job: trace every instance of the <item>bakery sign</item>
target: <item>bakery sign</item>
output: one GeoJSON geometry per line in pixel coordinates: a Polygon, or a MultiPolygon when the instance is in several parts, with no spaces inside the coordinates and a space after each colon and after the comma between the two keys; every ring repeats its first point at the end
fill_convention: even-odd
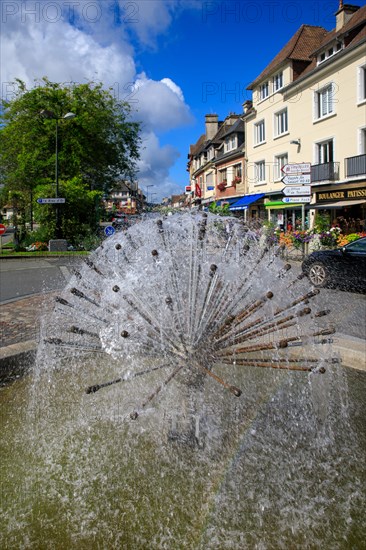
{"type": "Polygon", "coordinates": [[[366,199],[366,186],[365,188],[351,189],[340,189],[335,191],[317,192],[316,195],[316,203],[332,201],[366,199]]]}

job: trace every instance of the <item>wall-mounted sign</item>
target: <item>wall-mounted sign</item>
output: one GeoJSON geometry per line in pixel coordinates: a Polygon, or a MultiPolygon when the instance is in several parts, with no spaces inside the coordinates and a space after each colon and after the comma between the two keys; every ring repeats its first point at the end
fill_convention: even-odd
{"type": "Polygon", "coordinates": [[[311,171],[311,163],[291,163],[293,164],[288,164],[284,165],[281,169],[282,172],[287,175],[292,174],[303,174],[310,173],[311,171]]]}
{"type": "Polygon", "coordinates": [[[302,184],[300,185],[306,184],[310,184],[311,182],[311,175],[310,173],[308,174],[304,174],[288,175],[284,176],[281,180],[285,185],[297,185],[302,184]]]}
{"type": "Polygon", "coordinates": [[[336,191],[332,191],[316,192],[316,203],[330,201],[349,200],[366,199],[366,186],[365,188],[351,189],[337,189],[336,191]]]}
{"type": "Polygon", "coordinates": [[[298,196],[294,197],[284,197],[282,200],[282,202],[287,203],[310,203],[311,201],[311,196],[298,196]]]}
{"type": "Polygon", "coordinates": [[[288,186],[282,189],[283,194],[286,196],[293,196],[310,195],[311,193],[311,186],[309,185],[302,185],[298,186],[288,186]]]}

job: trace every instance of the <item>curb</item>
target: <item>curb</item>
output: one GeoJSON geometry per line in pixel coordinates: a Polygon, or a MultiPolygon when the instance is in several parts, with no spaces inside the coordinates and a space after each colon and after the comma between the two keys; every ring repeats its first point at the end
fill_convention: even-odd
{"type": "Polygon", "coordinates": [[[366,372],[366,340],[346,335],[337,332],[335,336],[335,341],[333,345],[334,349],[339,353],[343,364],[360,371],[366,372]]]}

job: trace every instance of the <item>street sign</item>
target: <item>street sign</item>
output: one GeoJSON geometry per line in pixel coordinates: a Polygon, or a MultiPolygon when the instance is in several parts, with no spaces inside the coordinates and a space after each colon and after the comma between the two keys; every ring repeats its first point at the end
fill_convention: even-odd
{"type": "Polygon", "coordinates": [[[115,228],[112,226],[107,226],[106,228],[105,226],[104,232],[107,237],[112,236],[115,232],[115,228]]]}
{"type": "Polygon", "coordinates": [[[281,170],[284,174],[288,175],[289,174],[310,173],[311,171],[311,163],[296,163],[292,164],[287,164],[281,168],[281,170]]]}
{"type": "Polygon", "coordinates": [[[307,174],[285,175],[281,180],[285,185],[299,185],[310,184],[311,182],[311,175],[312,174],[307,174]]]}
{"type": "Polygon", "coordinates": [[[285,196],[293,196],[310,195],[311,193],[311,186],[309,185],[302,185],[298,186],[288,186],[283,188],[282,191],[285,196]]]}
{"type": "Polygon", "coordinates": [[[2,224],[0,224],[0,236],[4,234],[6,231],[6,226],[2,224]]]}
{"type": "Polygon", "coordinates": [[[37,203],[42,204],[62,204],[66,202],[65,198],[39,198],[38,200],[37,198],[37,203]]]}
{"type": "Polygon", "coordinates": [[[311,201],[311,196],[298,196],[294,197],[286,197],[282,198],[282,202],[287,203],[310,203],[311,201]]]}

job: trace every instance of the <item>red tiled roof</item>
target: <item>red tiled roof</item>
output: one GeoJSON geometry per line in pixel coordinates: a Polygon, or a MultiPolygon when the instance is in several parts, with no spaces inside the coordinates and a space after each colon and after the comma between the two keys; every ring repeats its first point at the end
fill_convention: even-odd
{"type": "Polygon", "coordinates": [[[326,47],[328,43],[353,31],[355,35],[351,40],[347,47],[353,46],[360,42],[365,36],[365,29],[361,26],[366,24],[366,5],[357,10],[343,27],[337,31],[334,29],[328,32],[322,27],[306,25],[302,25],[289,41],[258,77],[246,88],[251,90],[259,83],[281,66],[287,60],[295,60],[307,62],[309,63],[302,73],[301,76],[312,70],[316,65],[316,61],[314,57],[318,51],[326,47]],[[361,28],[357,33],[357,27],[361,28]]]}
{"type": "MultiPolygon", "coordinates": [[[[338,38],[342,38],[342,36],[348,33],[359,26],[366,23],[366,5],[357,10],[350,19],[345,26],[338,30],[334,29],[327,33],[323,40],[319,44],[319,45],[312,53],[312,55],[316,55],[316,53],[324,48],[333,41],[338,38]]],[[[354,43],[354,38],[351,42],[354,43]]]]}
{"type": "Polygon", "coordinates": [[[298,30],[260,75],[246,88],[248,89],[252,89],[267,76],[272,73],[286,61],[290,59],[304,61],[311,61],[310,55],[327,33],[326,29],[322,27],[318,27],[306,25],[302,25],[298,30]]]}

